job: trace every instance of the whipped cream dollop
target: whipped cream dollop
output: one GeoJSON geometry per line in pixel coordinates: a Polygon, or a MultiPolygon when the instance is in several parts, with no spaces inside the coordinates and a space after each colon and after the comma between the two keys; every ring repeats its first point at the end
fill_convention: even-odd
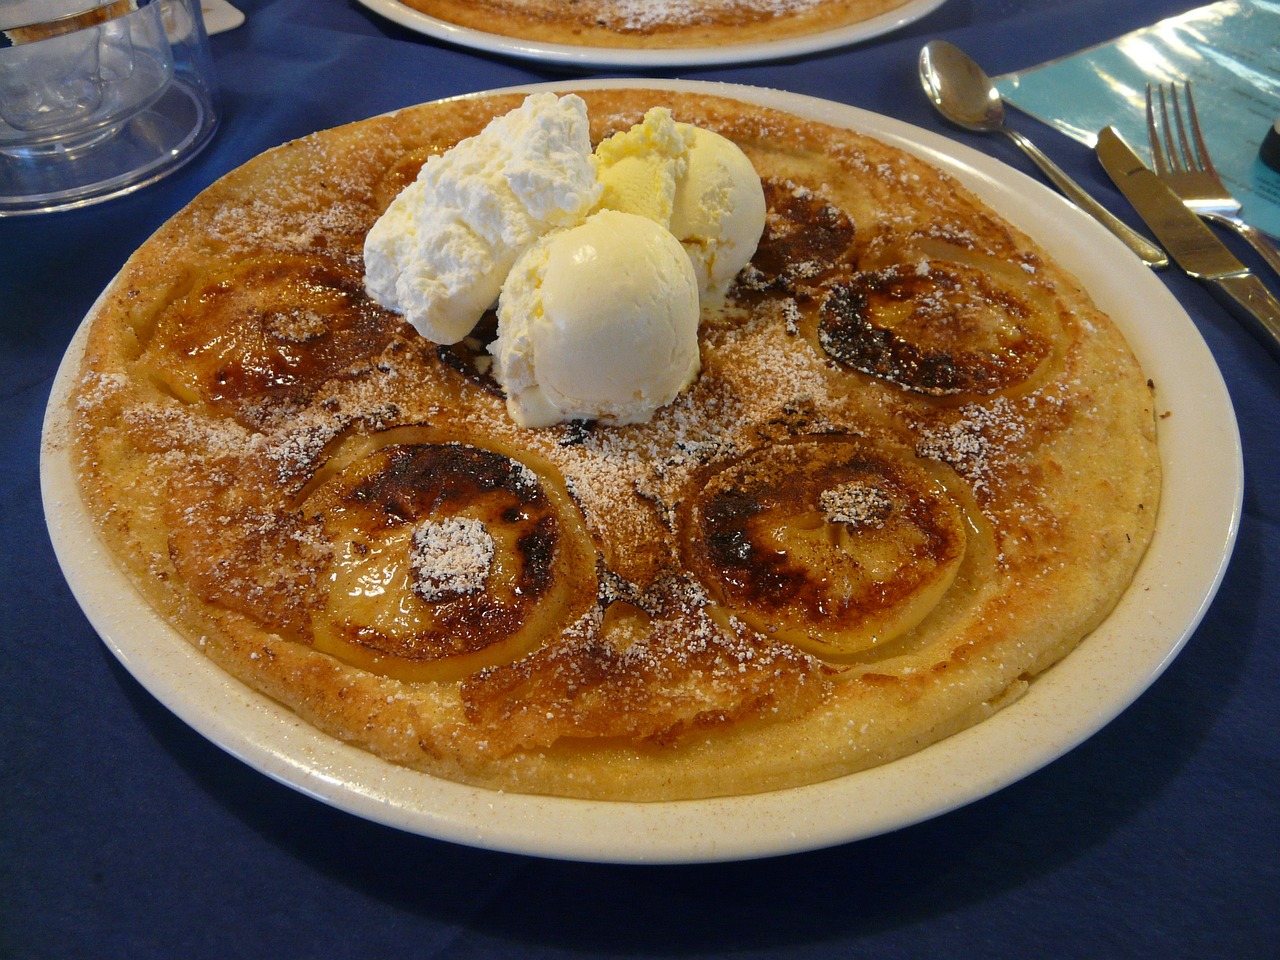
{"type": "Polygon", "coordinates": [[[444,154],[429,158],[414,182],[404,189],[370,230],[364,244],[365,286],[371,297],[389,309],[402,314],[426,338],[445,345],[463,339],[498,298],[504,280],[518,256],[551,229],[579,224],[596,202],[601,191],[591,159],[586,105],[579,96],[532,95],[518,108],[491,121],[481,133],[458,143],[444,154]]]}

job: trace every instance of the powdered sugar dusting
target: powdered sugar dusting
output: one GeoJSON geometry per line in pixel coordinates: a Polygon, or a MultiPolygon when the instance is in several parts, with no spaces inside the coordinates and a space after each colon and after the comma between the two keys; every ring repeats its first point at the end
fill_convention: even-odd
{"type": "Polygon", "coordinates": [[[872,485],[860,482],[851,482],[823,492],[819,499],[819,505],[829,521],[851,525],[855,528],[882,528],[892,509],[892,501],[883,491],[872,485]]]}
{"type": "Polygon", "coordinates": [[[924,431],[916,446],[917,455],[945,462],[971,482],[976,494],[989,493],[990,478],[1002,467],[1002,461],[1010,450],[1018,449],[1027,429],[1026,420],[1007,398],[998,397],[985,404],[968,404],[960,407],[959,418],[938,424],[924,431]]]}
{"type": "Polygon", "coordinates": [[[482,522],[477,519],[459,516],[440,520],[429,519],[418,525],[412,535],[411,561],[414,591],[423,599],[430,602],[461,594],[473,593],[483,589],[494,557],[495,543],[482,522]]]}

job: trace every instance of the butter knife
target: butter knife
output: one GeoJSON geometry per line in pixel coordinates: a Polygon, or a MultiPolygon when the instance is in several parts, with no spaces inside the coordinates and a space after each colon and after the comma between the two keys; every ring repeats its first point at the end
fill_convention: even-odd
{"type": "Polygon", "coordinates": [[[1237,306],[1242,316],[1276,359],[1280,360],[1280,304],[1262,283],[1140,159],[1111,126],[1099,132],[1096,153],[1103,167],[1171,256],[1187,274],[1217,288],[1237,306]]]}

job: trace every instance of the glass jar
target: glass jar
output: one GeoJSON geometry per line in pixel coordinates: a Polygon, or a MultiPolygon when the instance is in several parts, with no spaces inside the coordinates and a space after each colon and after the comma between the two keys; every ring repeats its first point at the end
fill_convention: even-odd
{"type": "Polygon", "coordinates": [[[206,144],[217,126],[216,84],[198,0],[22,0],[0,6],[0,216],[69,209],[136,190],[182,166],[206,144]]]}

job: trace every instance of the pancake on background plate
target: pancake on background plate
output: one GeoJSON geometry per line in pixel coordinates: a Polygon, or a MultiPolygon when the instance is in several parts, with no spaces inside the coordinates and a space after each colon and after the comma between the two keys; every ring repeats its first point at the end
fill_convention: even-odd
{"type": "Polygon", "coordinates": [[[791,40],[857,25],[905,6],[911,0],[401,0],[407,7],[457,26],[525,41],[591,48],[647,49],[651,50],[713,48],[791,40]]]}

